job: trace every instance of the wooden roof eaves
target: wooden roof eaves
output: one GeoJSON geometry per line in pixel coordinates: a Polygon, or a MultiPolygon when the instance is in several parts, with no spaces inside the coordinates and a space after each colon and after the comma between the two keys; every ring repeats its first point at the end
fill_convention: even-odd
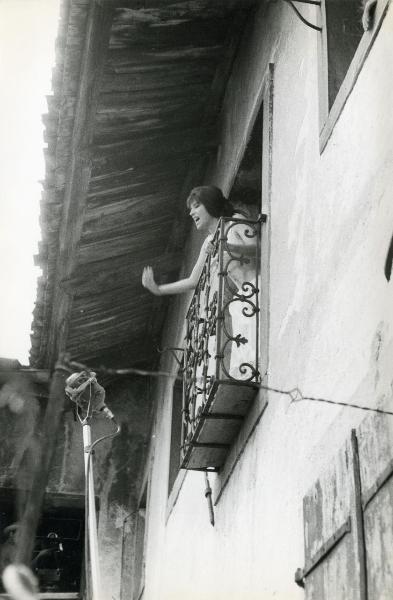
{"type": "Polygon", "coordinates": [[[50,256],[49,241],[58,234],[59,218],[62,196],[61,198],[56,190],[53,164],[56,166],[59,123],[61,119],[61,99],[63,95],[64,79],[69,22],[69,16],[72,0],[62,0],[60,7],[59,25],[55,44],[56,50],[56,66],[52,72],[52,83],[53,95],[47,96],[48,114],[43,116],[44,129],[44,141],[48,142],[48,148],[44,153],[46,172],[45,180],[41,182],[43,186],[42,197],[40,205],[40,219],[41,231],[43,240],[39,245],[39,253],[34,258],[34,262],[42,268],[43,274],[37,279],[37,295],[32,326],[30,358],[30,363],[34,366],[42,365],[42,357],[45,347],[45,333],[51,312],[51,304],[50,299],[52,286],[49,278],[50,266],[56,259],[57,243],[54,256],[50,256]]]}
{"type": "MultiPolygon", "coordinates": [[[[73,294],[72,290],[60,290],[59,281],[72,275],[76,251],[79,245],[81,224],[86,201],[86,192],[91,170],[90,147],[85,138],[78,144],[77,137],[80,133],[79,129],[83,121],[80,114],[80,101],[83,83],[88,75],[86,65],[89,48],[88,38],[85,34],[91,24],[91,11],[94,7],[96,12],[110,14],[115,5],[107,0],[63,0],[63,22],[58,44],[58,67],[54,74],[54,96],[48,101],[49,115],[46,134],[48,142],[47,175],[44,185],[44,193],[42,211],[45,221],[44,237],[39,259],[45,271],[39,286],[33,329],[31,363],[38,366],[52,366],[61,345],[65,343],[73,294]],[[76,14],[87,14],[90,5],[90,21],[82,20],[83,28],[75,18],[76,14]],[[79,92],[77,88],[78,77],[76,66],[81,69],[79,92]],[[65,245],[65,235],[70,235],[70,229],[72,235],[65,245]]],[[[216,150],[214,135],[199,150],[188,158],[191,167],[178,203],[184,203],[184,196],[190,188],[200,182],[208,160],[216,150]]],[[[210,106],[205,117],[209,124],[219,111],[221,94],[227,79],[226,70],[231,68],[231,60],[226,55],[224,61],[225,68],[217,72],[210,94],[210,106]]],[[[179,222],[184,226],[185,208],[179,210],[172,247],[168,247],[166,253],[168,257],[181,246],[185,233],[179,233],[179,222]]],[[[228,0],[228,5],[244,14],[255,0],[228,0]]],[[[174,0],[146,0],[145,5],[160,7],[171,4],[174,0]]],[[[140,8],[140,1],[121,0],[116,6],[131,6],[136,9],[140,8]]],[[[90,117],[94,119],[95,107],[90,102],[90,117]]],[[[94,96],[94,81],[87,84],[94,96]]],[[[107,177],[109,173],[103,173],[100,177],[107,177]]],[[[100,48],[105,48],[107,44],[102,43],[100,48]]],[[[98,27],[93,27],[95,35],[98,27]]],[[[101,54],[101,70],[103,57],[101,54]]]]}
{"type": "MultiPolygon", "coordinates": [[[[58,249],[54,274],[47,274],[46,283],[53,288],[52,298],[45,299],[45,305],[53,307],[51,313],[46,315],[46,334],[41,339],[40,353],[33,362],[52,366],[57,358],[58,353],[65,348],[68,325],[68,316],[72,302],[72,296],[64,291],[58,284],[60,280],[71,275],[75,265],[75,257],[81,234],[87,191],[91,169],[91,159],[89,149],[92,133],[92,126],[98,94],[98,83],[101,78],[103,68],[104,52],[109,38],[112,19],[112,9],[103,6],[92,0],[89,2],[86,26],[86,35],[78,39],[84,40],[75,111],[75,115],[72,122],[72,134],[68,143],[67,172],[58,236],[58,249]]],[[[61,93],[62,101],[66,91],[67,74],[64,69],[61,93]]],[[[56,155],[56,165],[60,165],[64,158],[56,155]]],[[[58,131],[58,141],[65,132],[60,130],[60,123],[58,131]]],[[[74,44],[71,51],[75,52],[75,40],[67,41],[74,44]]],[[[84,7],[76,2],[78,11],[84,7]]],[[[65,51],[67,59],[67,42],[65,51]]]]}

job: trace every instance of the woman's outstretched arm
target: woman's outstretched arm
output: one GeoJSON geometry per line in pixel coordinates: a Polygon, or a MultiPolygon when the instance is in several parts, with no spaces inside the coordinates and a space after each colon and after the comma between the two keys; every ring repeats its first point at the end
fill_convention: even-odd
{"type": "Polygon", "coordinates": [[[210,242],[210,238],[206,238],[206,239],[202,246],[196,263],[189,277],[171,283],[158,285],[155,281],[152,267],[148,266],[143,269],[142,278],[142,285],[152,293],[157,296],[179,294],[195,289],[197,284],[205,262],[210,242]]]}

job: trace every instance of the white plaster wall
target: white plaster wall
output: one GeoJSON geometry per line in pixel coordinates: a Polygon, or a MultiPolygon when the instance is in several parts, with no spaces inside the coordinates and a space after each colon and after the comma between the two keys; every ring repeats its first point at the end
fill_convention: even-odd
{"type": "MultiPolygon", "coordinates": [[[[273,169],[271,211],[269,384],[284,389],[299,387],[306,395],[359,404],[393,406],[392,394],[393,322],[393,282],[387,283],[382,269],[393,228],[392,180],[393,176],[393,11],[391,7],[323,155],[319,154],[318,109],[317,34],[301,25],[283,2],[271,7],[265,19],[256,18],[254,34],[247,36],[239,66],[235,65],[223,116],[223,143],[212,181],[228,189],[237,153],[262,76],[269,62],[275,62],[274,90],[273,169]]],[[[295,568],[304,566],[302,498],[364,415],[361,411],[304,401],[290,405],[288,397],[271,393],[267,410],[247,445],[215,509],[216,527],[209,525],[203,474],[189,471],[174,507],[166,523],[171,381],[166,381],[157,387],[157,411],[150,493],[145,600],[254,600],[298,600],[304,592],[293,583],[295,568]]],[[[182,329],[179,324],[184,315],[185,301],[177,300],[167,328],[167,345],[181,344],[182,329]]],[[[174,367],[167,358],[165,368],[174,367]]]]}

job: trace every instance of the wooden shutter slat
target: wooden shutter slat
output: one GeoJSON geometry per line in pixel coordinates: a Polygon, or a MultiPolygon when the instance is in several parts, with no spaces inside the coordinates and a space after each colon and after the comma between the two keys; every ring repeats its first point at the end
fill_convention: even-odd
{"type": "Polygon", "coordinates": [[[337,546],[347,533],[351,532],[351,519],[349,516],[347,519],[331,537],[315,554],[305,566],[304,569],[300,569],[297,573],[297,583],[298,583],[308,576],[331,551],[337,546]]]}
{"type": "Polygon", "coordinates": [[[362,486],[365,491],[363,495],[363,502],[365,539],[367,570],[367,578],[368,600],[391,600],[393,587],[393,477],[393,423],[391,418],[383,415],[371,415],[364,420],[358,430],[359,452],[362,486]]]}

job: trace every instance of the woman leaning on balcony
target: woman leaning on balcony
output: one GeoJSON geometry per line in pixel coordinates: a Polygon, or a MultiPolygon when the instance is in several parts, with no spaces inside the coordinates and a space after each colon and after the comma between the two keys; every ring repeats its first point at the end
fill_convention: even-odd
{"type": "MultiPolygon", "coordinates": [[[[142,285],[156,296],[165,295],[180,294],[195,289],[198,282],[208,255],[213,253],[212,241],[221,217],[229,217],[235,219],[245,219],[244,215],[234,211],[233,207],[224,196],[219,188],[210,185],[193,188],[187,200],[187,206],[197,229],[207,234],[202,246],[197,260],[189,277],[171,283],[158,285],[155,281],[153,270],[149,265],[144,268],[142,276],[142,285]]],[[[245,256],[251,247],[251,256],[255,251],[255,239],[250,238],[247,234],[248,226],[239,222],[239,224],[228,224],[227,248],[234,254],[245,256]]],[[[255,280],[255,265],[250,261],[246,264],[236,259],[228,262],[228,274],[236,288],[231,291],[240,290],[243,282],[255,280]]],[[[235,355],[238,345],[232,343],[230,373],[237,379],[241,378],[238,366],[248,358],[244,356],[244,348],[242,348],[243,354],[239,362],[235,355]]],[[[248,330],[240,332],[248,338],[248,350],[255,351],[255,332],[249,319],[243,319],[242,327],[248,330]]],[[[229,303],[229,312],[233,322],[241,319],[240,311],[243,307],[237,302],[229,303]]],[[[211,262],[210,276],[215,279],[217,284],[218,259],[217,255],[211,262]]],[[[228,287],[226,287],[226,295],[228,296],[228,287]]]]}
{"type": "MultiPolygon", "coordinates": [[[[207,256],[211,251],[211,243],[220,218],[225,217],[244,218],[244,215],[235,212],[232,206],[223,195],[220,189],[214,186],[209,186],[195,187],[191,192],[187,200],[187,206],[197,229],[208,234],[202,245],[198,258],[192,271],[189,277],[173,282],[166,284],[157,285],[154,278],[153,270],[150,266],[146,266],[143,270],[142,279],[142,285],[156,296],[165,295],[180,294],[195,289],[202,271],[207,256]]],[[[239,235],[239,243],[243,241],[239,235]]]]}

